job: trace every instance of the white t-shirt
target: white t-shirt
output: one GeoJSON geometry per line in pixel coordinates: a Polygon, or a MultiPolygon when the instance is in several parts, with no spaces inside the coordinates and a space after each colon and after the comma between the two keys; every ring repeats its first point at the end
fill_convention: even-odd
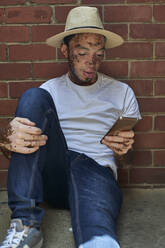
{"type": "Polygon", "coordinates": [[[80,86],[74,83],[69,79],[68,74],[50,80],[41,85],[40,87],[48,91],[52,97],[56,107],[61,127],[63,131],[69,149],[81,153],[83,153],[92,158],[103,166],[110,166],[117,176],[117,171],[113,151],[108,148],[99,142],[105,134],[121,115],[122,116],[141,118],[136,98],[132,89],[126,84],[118,81],[98,72],[98,80],[93,84],[89,86],[80,86]]]}

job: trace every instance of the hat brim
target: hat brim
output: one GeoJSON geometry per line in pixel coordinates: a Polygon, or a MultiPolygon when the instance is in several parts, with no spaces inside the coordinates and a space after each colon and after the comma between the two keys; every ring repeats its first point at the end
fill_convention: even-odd
{"type": "Polygon", "coordinates": [[[83,33],[93,33],[100,34],[106,37],[106,41],[105,48],[113,48],[122,45],[124,41],[122,37],[119,35],[110,31],[104,30],[105,29],[89,28],[76,28],[78,29],[74,29],[60,33],[51,37],[46,40],[46,42],[49,46],[56,47],[60,47],[62,43],[64,38],[67,36],[74,34],[83,33]]]}

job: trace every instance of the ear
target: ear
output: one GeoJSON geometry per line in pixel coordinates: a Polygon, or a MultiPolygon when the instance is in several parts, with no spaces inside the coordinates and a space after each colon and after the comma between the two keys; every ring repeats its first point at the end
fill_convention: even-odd
{"type": "Polygon", "coordinates": [[[66,57],[64,58],[68,58],[68,51],[67,44],[66,46],[63,42],[62,44],[61,46],[60,50],[61,48],[61,53],[66,57]]]}

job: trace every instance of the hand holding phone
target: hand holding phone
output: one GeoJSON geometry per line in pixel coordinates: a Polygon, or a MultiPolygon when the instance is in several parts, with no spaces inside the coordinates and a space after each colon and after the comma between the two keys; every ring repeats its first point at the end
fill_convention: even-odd
{"type": "Polygon", "coordinates": [[[104,137],[108,135],[108,136],[119,135],[117,134],[121,131],[129,131],[136,125],[139,120],[138,118],[126,117],[120,117],[115,123],[112,127],[104,136],[101,140],[101,143],[104,138],[104,137]]]}

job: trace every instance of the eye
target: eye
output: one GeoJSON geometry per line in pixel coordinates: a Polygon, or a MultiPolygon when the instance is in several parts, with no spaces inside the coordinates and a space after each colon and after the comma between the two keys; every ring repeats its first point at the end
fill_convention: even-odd
{"type": "Polygon", "coordinates": [[[97,57],[103,58],[104,56],[104,54],[96,54],[97,57]]]}
{"type": "Polygon", "coordinates": [[[79,56],[85,56],[87,54],[85,53],[78,53],[79,56]]]}

